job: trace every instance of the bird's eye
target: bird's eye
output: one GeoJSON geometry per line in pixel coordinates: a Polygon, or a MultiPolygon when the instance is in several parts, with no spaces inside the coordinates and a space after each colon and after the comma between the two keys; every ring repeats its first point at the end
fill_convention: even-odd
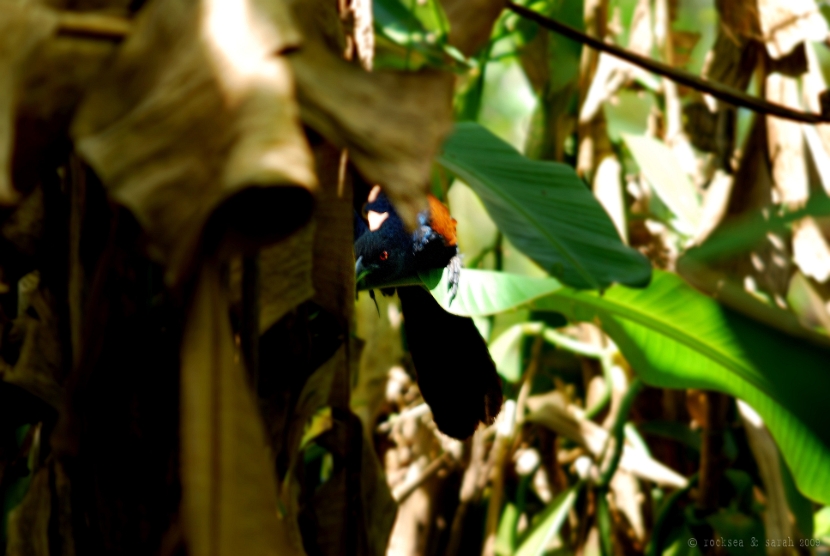
{"type": "Polygon", "coordinates": [[[386,261],[388,258],[388,252],[386,251],[382,251],[379,256],[379,259],[382,261],[386,261]]]}

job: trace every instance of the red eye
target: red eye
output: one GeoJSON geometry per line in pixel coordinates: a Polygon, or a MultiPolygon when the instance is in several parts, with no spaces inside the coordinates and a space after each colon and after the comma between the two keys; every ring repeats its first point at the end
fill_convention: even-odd
{"type": "Polygon", "coordinates": [[[386,261],[388,258],[388,253],[387,251],[383,251],[379,256],[379,259],[382,261],[386,261]]]}

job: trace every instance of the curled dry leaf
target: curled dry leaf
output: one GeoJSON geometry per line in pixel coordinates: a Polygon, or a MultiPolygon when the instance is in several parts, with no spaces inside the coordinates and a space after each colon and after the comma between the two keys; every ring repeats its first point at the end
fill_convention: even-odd
{"type": "Polygon", "coordinates": [[[378,296],[377,301],[380,311],[380,316],[368,295],[363,293],[356,304],[356,315],[357,335],[366,342],[361,352],[355,387],[352,393],[351,408],[361,418],[367,438],[371,438],[379,414],[383,410],[390,370],[399,362],[403,354],[400,338],[400,309],[386,297],[378,296]],[[393,322],[389,315],[397,317],[393,322]]]}
{"type": "Polygon", "coordinates": [[[57,16],[55,12],[44,7],[7,0],[2,0],[0,4],[0,205],[14,204],[19,198],[13,183],[12,174],[13,151],[17,143],[14,133],[18,99],[24,73],[31,62],[35,51],[53,32],[57,24],[57,16]]]}
{"type": "Polygon", "coordinates": [[[297,91],[303,121],[337,146],[347,149],[350,160],[368,182],[381,184],[404,221],[414,229],[417,214],[426,207],[426,195],[433,159],[451,125],[453,76],[444,72],[426,71],[412,73],[398,72],[368,72],[343,60],[341,54],[332,48],[332,42],[317,26],[320,14],[333,9],[335,4],[318,2],[316,6],[309,6],[307,2],[296,2],[295,12],[302,25],[305,41],[300,50],[289,57],[297,82],[297,91]]]}
{"type": "MultiPolygon", "coordinates": [[[[770,538],[789,538],[797,536],[794,529],[785,486],[782,478],[781,457],[775,441],[765,425],[760,415],[751,407],[741,400],[736,400],[736,404],[747,435],[747,439],[758,466],[758,471],[764,487],[766,498],[766,507],[762,515],[764,522],[766,535],[770,538]]],[[[784,548],[773,549],[766,553],[770,555],[788,554],[784,548]]]]}
{"type": "Polygon", "coordinates": [[[353,33],[358,57],[361,63],[365,69],[371,70],[373,65],[375,39],[374,34],[373,12],[372,9],[373,4],[372,0],[352,0],[349,7],[353,19],[354,29],[353,33]]]}
{"type": "Polygon", "coordinates": [[[25,497],[19,506],[13,509],[8,516],[8,537],[6,552],[7,556],[47,556],[51,553],[50,546],[49,526],[52,509],[52,493],[50,487],[50,466],[44,466],[35,472],[25,497]]]}
{"type": "Polygon", "coordinates": [[[746,38],[759,39],[761,35],[761,30],[758,15],[758,6],[756,0],[716,0],[715,4],[721,20],[721,28],[732,41],[736,43],[746,38]]]}
{"type": "MultiPolygon", "coordinates": [[[[527,405],[530,411],[525,420],[540,424],[563,436],[585,448],[596,458],[600,457],[608,440],[608,432],[600,426],[578,414],[575,408],[569,405],[559,392],[553,392],[528,398],[527,405]]],[[[642,479],[648,480],[660,485],[682,488],[686,486],[687,479],[629,444],[625,444],[619,465],[620,469],[627,471],[642,479]]]]}
{"type": "MultiPolygon", "coordinates": [[[[806,202],[809,192],[809,187],[803,147],[803,138],[800,124],[773,117],[767,117],[767,136],[769,157],[772,164],[772,173],[774,189],[778,197],[777,201],[796,208],[806,202]]],[[[767,76],[766,83],[766,96],[769,101],[796,108],[800,108],[799,93],[799,85],[797,79],[774,73],[767,76]]]]}
{"type": "Polygon", "coordinates": [[[471,56],[489,40],[493,24],[507,4],[507,0],[440,0],[450,24],[449,42],[467,56],[471,56]]]}
{"type": "Polygon", "coordinates": [[[761,30],[768,52],[775,60],[790,53],[799,44],[807,41],[816,42],[824,41],[829,33],[827,23],[819,10],[815,0],[758,0],[757,4],[761,30]]]}
{"type": "MultiPolygon", "coordinates": [[[[774,190],[777,194],[778,200],[788,206],[798,208],[805,203],[809,195],[809,181],[805,159],[805,155],[803,127],[797,123],[784,121],[777,118],[767,117],[768,135],[768,148],[774,183],[774,190]]],[[[830,276],[830,248],[825,237],[812,218],[808,218],[794,225],[792,241],[794,261],[806,275],[814,278],[819,282],[825,282],[830,276]]],[[[772,101],[798,108],[800,104],[799,84],[796,79],[778,74],[770,74],[767,78],[767,98],[772,101]]]]}
{"type": "Polygon", "coordinates": [[[131,210],[148,236],[150,255],[165,266],[167,284],[179,284],[192,271],[200,254],[224,242],[257,245],[282,238],[309,220],[316,181],[309,151],[299,124],[289,66],[278,53],[298,45],[300,37],[283,2],[216,0],[176,0],[168,2],[151,1],[138,15],[133,32],[82,101],[72,127],[77,149],[101,177],[111,197],[131,210]]]}
{"type": "Polygon", "coordinates": [[[315,164],[320,187],[313,223],[315,228],[313,245],[311,251],[313,258],[313,274],[314,302],[337,317],[344,330],[350,322],[354,309],[354,296],[353,213],[351,175],[345,168],[345,158],[340,150],[329,144],[322,144],[314,148],[315,164]]]}
{"type": "Polygon", "coordinates": [[[259,411],[248,385],[245,370],[235,359],[235,350],[227,314],[227,297],[220,285],[218,265],[215,260],[203,263],[192,299],[181,347],[181,437],[182,527],[189,554],[196,556],[242,554],[258,555],[283,554],[303,554],[301,546],[288,525],[294,521],[279,519],[276,482],[259,411]]]}
{"type": "MultiPolygon", "coordinates": [[[[259,291],[258,295],[259,311],[259,329],[262,334],[278,321],[290,310],[315,295],[312,285],[312,257],[310,248],[314,235],[314,225],[309,223],[285,239],[274,244],[262,248],[259,254],[259,291]]],[[[235,305],[241,303],[242,263],[241,258],[237,258],[232,261],[231,272],[231,284],[232,300],[235,305]]]]}
{"type": "Polygon", "coordinates": [[[808,217],[795,224],[793,228],[793,258],[795,263],[805,275],[815,279],[818,283],[823,283],[830,279],[830,246],[815,219],[808,217]]]}
{"type": "Polygon", "coordinates": [[[14,365],[0,364],[0,379],[23,388],[56,408],[61,407],[64,396],[63,381],[62,350],[58,317],[55,310],[53,298],[37,287],[37,279],[33,279],[33,287],[27,296],[29,306],[36,316],[32,316],[24,308],[16,320],[10,333],[10,339],[17,339],[21,342],[19,355],[14,365]]]}

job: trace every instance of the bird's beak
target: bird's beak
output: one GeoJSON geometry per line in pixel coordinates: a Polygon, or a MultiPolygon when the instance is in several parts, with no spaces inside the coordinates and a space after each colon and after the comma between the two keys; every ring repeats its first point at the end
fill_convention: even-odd
{"type": "Polygon", "coordinates": [[[356,260],[355,267],[355,274],[356,284],[360,284],[360,283],[371,271],[365,267],[362,262],[362,256],[356,260]]]}

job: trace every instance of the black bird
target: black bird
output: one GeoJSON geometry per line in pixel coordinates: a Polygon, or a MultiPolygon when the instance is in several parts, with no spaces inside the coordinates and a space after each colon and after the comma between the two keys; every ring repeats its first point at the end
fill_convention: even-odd
{"type": "Polygon", "coordinates": [[[472,435],[480,422],[491,424],[500,410],[502,403],[501,382],[485,342],[471,319],[454,315],[445,311],[424,287],[417,285],[404,285],[421,272],[448,267],[450,271],[450,300],[456,295],[460,273],[460,262],[455,231],[455,221],[441,202],[429,195],[429,208],[418,215],[418,226],[414,233],[408,232],[386,196],[376,187],[371,193],[363,215],[355,214],[355,255],[358,286],[366,289],[377,288],[389,294],[396,286],[401,303],[406,337],[422,396],[431,409],[434,420],[440,431],[454,438],[465,439],[472,435]]]}

